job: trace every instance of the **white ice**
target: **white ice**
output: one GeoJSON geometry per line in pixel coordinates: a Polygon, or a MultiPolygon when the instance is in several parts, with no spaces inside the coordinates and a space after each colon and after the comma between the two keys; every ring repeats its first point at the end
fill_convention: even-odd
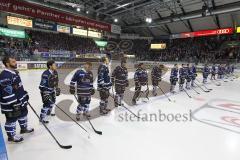
{"type": "MultiPolygon", "coordinates": [[[[130,121],[119,122],[117,119],[118,112],[127,112],[126,110],[112,111],[110,115],[91,120],[95,127],[103,132],[102,136],[96,135],[91,129],[87,122],[80,122],[89,131],[91,138],[87,139],[87,134],[73,122],[65,122],[60,120],[56,117],[50,119],[50,123],[48,126],[60,142],[65,145],[71,144],[73,148],[69,150],[60,149],[44,127],[40,123],[29,107],[29,125],[35,128],[35,133],[28,135],[24,135],[25,142],[18,144],[10,144],[6,142],[7,149],[10,160],[24,160],[28,159],[35,160],[64,160],[68,159],[95,160],[148,160],[210,160],[240,160],[240,154],[239,150],[240,146],[240,113],[232,112],[221,110],[216,110],[209,108],[205,110],[199,110],[195,118],[214,120],[218,121],[218,118],[225,116],[239,118],[234,125],[231,123],[223,124],[222,128],[207,124],[196,120],[185,122],[129,122],[130,121]]],[[[169,97],[177,103],[169,102],[167,98],[163,96],[153,98],[147,103],[142,102],[135,107],[129,108],[136,113],[141,109],[141,113],[158,113],[158,109],[165,113],[182,114],[199,109],[206,103],[212,104],[211,100],[220,99],[225,103],[225,101],[233,103],[240,103],[240,82],[237,78],[236,80],[227,82],[221,82],[223,85],[219,87],[209,82],[207,87],[213,89],[211,93],[206,93],[196,88],[202,95],[197,95],[193,90],[188,92],[194,97],[190,100],[185,93],[179,93],[169,97]]],[[[33,71],[21,71],[21,75],[23,83],[30,96],[30,102],[40,114],[41,105],[42,105],[38,87],[42,70],[37,70],[33,71]]],[[[61,95],[57,101],[64,99],[75,99],[70,95],[61,95]]],[[[94,98],[91,104],[91,109],[97,106],[98,100],[94,98]]],[[[2,114],[1,119],[2,128],[4,132],[4,117],[2,114]]],[[[71,108],[71,113],[75,111],[76,102],[71,108]]],[[[168,76],[164,79],[168,81],[168,76]]],[[[4,136],[6,140],[5,132],[4,136]]]]}

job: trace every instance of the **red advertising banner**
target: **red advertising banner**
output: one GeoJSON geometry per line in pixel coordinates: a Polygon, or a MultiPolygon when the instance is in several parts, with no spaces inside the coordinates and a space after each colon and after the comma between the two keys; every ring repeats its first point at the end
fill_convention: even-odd
{"type": "Polygon", "coordinates": [[[232,28],[226,28],[222,29],[210,30],[205,30],[193,32],[182,33],[180,34],[180,38],[196,37],[211,36],[217,35],[232,34],[234,33],[234,29],[232,28]]]}
{"type": "Polygon", "coordinates": [[[106,31],[111,32],[111,24],[101,22],[90,19],[84,17],[78,16],[68,13],[64,13],[60,11],[45,7],[40,5],[32,4],[31,3],[20,0],[0,0],[0,10],[3,11],[19,14],[36,18],[39,18],[48,20],[56,22],[63,23],[71,25],[83,26],[92,28],[106,31]]]}

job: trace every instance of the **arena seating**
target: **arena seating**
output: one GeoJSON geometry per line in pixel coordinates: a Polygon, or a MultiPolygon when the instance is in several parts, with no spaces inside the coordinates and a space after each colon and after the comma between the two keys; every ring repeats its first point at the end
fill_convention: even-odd
{"type": "MultiPolygon", "coordinates": [[[[199,62],[203,63],[207,62],[211,62],[230,61],[239,62],[240,56],[240,48],[227,48],[221,49],[222,43],[229,41],[236,41],[240,39],[240,35],[227,35],[225,36],[206,37],[192,38],[181,39],[163,40],[155,40],[151,41],[147,40],[126,40],[108,39],[108,45],[104,53],[113,53],[117,54],[122,53],[134,55],[136,56],[137,60],[141,60],[170,61],[178,61],[199,62]],[[167,45],[166,49],[162,50],[150,50],[150,43],[166,43],[167,45]]],[[[48,33],[39,31],[27,30],[28,38],[23,40],[3,37],[0,36],[0,46],[1,44],[0,56],[4,54],[10,54],[15,56],[18,60],[22,60],[31,59],[36,51],[49,51],[53,50],[74,51],[78,54],[97,53],[101,53],[100,50],[95,43],[93,39],[75,36],[71,36],[67,34],[50,32],[48,33]]]]}

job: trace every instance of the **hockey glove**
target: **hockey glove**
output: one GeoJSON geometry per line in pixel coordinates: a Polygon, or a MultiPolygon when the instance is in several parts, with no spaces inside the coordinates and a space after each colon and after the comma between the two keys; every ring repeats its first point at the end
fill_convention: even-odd
{"type": "Polygon", "coordinates": [[[126,87],[129,87],[129,81],[126,82],[126,87]]]}
{"type": "Polygon", "coordinates": [[[70,86],[70,91],[69,89],[70,94],[74,95],[75,93],[75,87],[74,86],[70,86]]]}
{"type": "Polygon", "coordinates": [[[94,95],[95,93],[95,89],[91,89],[90,93],[91,91],[91,95],[94,95]]]}
{"type": "Polygon", "coordinates": [[[51,96],[48,94],[43,94],[43,102],[46,103],[50,102],[51,100],[51,96]]]}
{"type": "Polygon", "coordinates": [[[29,96],[27,91],[25,91],[26,97],[26,101],[29,101],[29,96]]]}
{"type": "Polygon", "coordinates": [[[60,88],[56,88],[56,96],[59,96],[61,92],[60,88]]]}

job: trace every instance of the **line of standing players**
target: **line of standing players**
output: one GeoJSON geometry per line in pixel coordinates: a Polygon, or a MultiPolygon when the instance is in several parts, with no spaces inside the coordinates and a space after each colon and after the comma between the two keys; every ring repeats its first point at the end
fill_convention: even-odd
{"type": "MultiPolygon", "coordinates": [[[[194,64],[182,64],[181,68],[179,70],[178,68],[178,64],[175,64],[173,68],[171,70],[170,81],[171,85],[170,90],[171,93],[175,93],[175,91],[174,90],[177,83],[179,80],[179,90],[182,91],[184,90],[184,85],[186,81],[186,85],[185,88],[188,89],[192,89],[189,87],[194,87],[196,82],[195,81],[197,76],[197,72],[196,68],[194,64]]],[[[222,79],[227,76],[229,76],[234,73],[234,65],[231,65],[221,64],[217,66],[213,64],[211,68],[206,63],[202,69],[203,84],[206,84],[208,79],[208,77],[211,73],[211,77],[210,80],[216,80],[216,75],[218,75],[217,77],[218,79],[222,79]]]]}
{"type": "MultiPolygon", "coordinates": [[[[6,116],[5,129],[8,137],[8,141],[17,143],[23,141],[23,137],[16,134],[16,122],[18,121],[21,129],[19,134],[32,133],[35,129],[28,127],[28,109],[27,107],[29,99],[28,93],[24,88],[18,71],[17,70],[17,63],[14,57],[5,56],[2,61],[6,68],[0,73],[0,96],[1,112],[6,116]]],[[[97,87],[100,97],[100,102],[99,106],[101,115],[105,115],[109,113],[110,109],[108,107],[108,100],[109,96],[114,97],[115,107],[124,105],[122,102],[124,93],[129,86],[128,75],[128,71],[126,67],[127,62],[125,58],[121,59],[121,64],[114,69],[111,76],[109,70],[109,58],[103,57],[97,72],[98,75],[97,80],[97,87]],[[115,89],[115,94],[110,95],[110,89],[114,87],[115,89]]],[[[92,62],[86,62],[82,68],[76,71],[71,80],[69,92],[77,98],[78,102],[76,113],[76,119],[80,121],[81,114],[89,118],[90,117],[89,110],[89,106],[91,101],[91,97],[95,94],[95,90],[93,86],[92,62]]],[[[39,121],[42,123],[49,123],[48,116],[54,116],[53,110],[56,100],[56,96],[60,95],[61,91],[58,85],[59,81],[56,62],[50,59],[46,64],[48,69],[43,72],[41,76],[41,81],[39,87],[43,104],[40,115],[39,121]]],[[[170,92],[175,93],[174,88],[179,78],[179,82],[180,92],[182,89],[186,79],[186,89],[190,89],[190,85],[194,86],[194,81],[197,77],[195,65],[183,65],[179,70],[176,63],[171,70],[170,81],[171,83],[170,92]]],[[[136,72],[134,73],[135,91],[132,101],[134,106],[141,95],[144,93],[147,98],[149,93],[148,80],[148,73],[145,67],[144,63],[139,63],[136,72]],[[141,89],[146,88],[144,92],[141,89]]],[[[234,66],[226,66],[222,65],[218,67],[212,66],[212,70],[210,70],[206,64],[203,70],[203,83],[206,83],[207,78],[211,71],[212,77],[214,80],[217,73],[219,78],[223,78],[225,74],[230,74],[234,72],[234,66]]],[[[164,67],[163,65],[153,66],[151,73],[151,77],[153,88],[152,92],[153,96],[157,96],[157,89],[162,79],[162,74],[164,67]]]]}

